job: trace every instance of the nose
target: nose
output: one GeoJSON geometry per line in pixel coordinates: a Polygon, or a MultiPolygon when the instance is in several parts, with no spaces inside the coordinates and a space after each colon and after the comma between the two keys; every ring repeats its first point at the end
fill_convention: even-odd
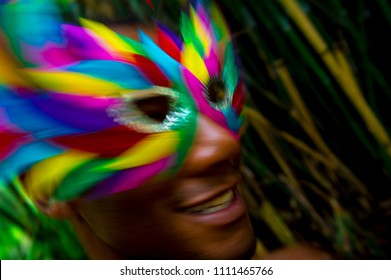
{"type": "Polygon", "coordinates": [[[181,169],[181,174],[185,176],[190,176],[202,173],[206,173],[216,165],[230,163],[233,167],[238,168],[240,156],[240,142],[233,137],[228,131],[204,115],[200,115],[197,124],[197,130],[193,142],[193,144],[188,153],[181,169]]]}

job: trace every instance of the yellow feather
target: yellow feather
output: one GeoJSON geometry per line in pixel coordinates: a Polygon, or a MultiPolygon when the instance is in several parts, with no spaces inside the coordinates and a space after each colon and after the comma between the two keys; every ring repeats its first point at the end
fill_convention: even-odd
{"type": "Polygon", "coordinates": [[[209,78],[209,74],[207,69],[203,60],[196,50],[195,50],[194,46],[190,44],[185,46],[181,58],[182,64],[205,85],[208,82],[209,78]]]}
{"type": "Polygon", "coordinates": [[[137,53],[137,51],[124,41],[119,35],[103,24],[90,20],[82,18],[81,17],[80,22],[82,26],[92,31],[104,39],[105,43],[107,44],[113,49],[119,52],[124,53],[122,52],[129,53],[137,53]]]}
{"type": "Polygon", "coordinates": [[[69,72],[50,72],[29,70],[25,70],[24,73],[32,79],[33,79],[38,86],[42,89],[50,91],[61,92],[68,94],[91,96],[111,96],[117,92],[123,90],[123,88],[117,84],[113,83],[89,76],[77,73],[69,72]]]}
{"type": "Polygon", "coordinates": [[[45,200],[53,194],[58,185],[71,170],[85,162],[95,157],[95,154],[82,152],[74,150],[71,150],[59,155],[52,157],[40,162],[32,167],[27,174],[25,181],[25,187],[28,194],[33,200],[45,200]]]}
{"type": "Polygon", "coordinates": [[[131,168],[148,164],[164,158],[174,154],[176,150],[179,143],[179,134],[175,130],[170,132],[160,133],[150,135],[145,139],[141,142],[137,144],[127,151],[119,156],[116,160],[109,164],[98,168],[98,171],[107,170],[121,170],[131,168]]]}
{"type": "Polygon", "coordinates": [[[212,44],[211,37],[207,28],[196,13],[193,8],[192,6],[190,12],[191,19],[195,29],[196,30],[204,49],[206,57],[207,56],[209,56],[212,44]]]}

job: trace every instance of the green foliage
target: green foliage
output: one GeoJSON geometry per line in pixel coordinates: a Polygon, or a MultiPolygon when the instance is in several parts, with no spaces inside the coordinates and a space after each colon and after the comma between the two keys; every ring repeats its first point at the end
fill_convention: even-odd
{"type": "Polygon", "coordinates": [[[59,221],[55,221],[44,216],[33,206],[21,191],[17,183],[5,185],[0,183],[0,245],[0,259],[85,259],[85,255],[72,231],[67,223],[59,221]]]}

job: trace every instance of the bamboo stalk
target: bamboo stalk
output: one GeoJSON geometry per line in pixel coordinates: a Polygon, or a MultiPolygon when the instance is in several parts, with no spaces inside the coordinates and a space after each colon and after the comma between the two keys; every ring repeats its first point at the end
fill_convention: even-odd
{"type": "Polygon", "coordinates": [[[352,250],[347,230],[344,224],[344,216],[345,214],[343,210],[337,201],[337,200],[333,199],[331,201],[330,199],[330,204],[333,210],[336,227],[336,233],[335,240],[338,246],[338,248],[341,248],[345,254],[350,254],[352,250]]]}
{"type": "Polygon", "coordinates": [[[258,112],[250,108],[247,108],[246,113],[250,122],[261,138],[264,142],[279,165],[284,173],[295,188],[301,188],[293,172],[284,158],[277,144],[273,139],[270,134],[266,132],[265,127],[270,127],[269,122],[258,112]]]}
{"type": "Polygon", "coordinates": [[[335,163],[336,166],[341,172],[347,178],[363,193],[367,193],[367,189],[362,183],[338,158],[330,149],[321,136],[316,127],[312,119],[311,113],[310,113],[301,97],[300,93],[282,60],[276,61],[276,70],[287,92],[298,111],[301,117],[297,119],[298,124],[301,125],[304,130],[312,140],[318,148],[330,161],[335,163]]]}
{"type": "Polygon", "coordinates": [[[265,222],[269,225],[271,230],[273,231],[276,236],[284,245],[288,246],[293,245],[297,243],[296,239],[292,233],[282,219],[276,210],[270,202],[266,200],[264,200],[262,204],[260,213],[265,222]]]}
{"type": "Polygon", "coordinates": [[[319,183],[322,186],[328,191],[331,196],[336,197],[337,197],[337,192],[333,187],[329,180],[325,179],[316,167],[314,162],[308,159],[304,159],[304,161],[307,167],[311,174],[319,183]]]}
{"type": "Polygon", "coordinates": [[[298,111],[301,118],[298,119],[298,122],[303,128],[311,138],[317,147],[328,157],[334,161],[336,157],[323,140],[316,128],[314,124],[310,113],[301,97],[299,92],[290,75],[285,65],[281,59],[275,62],[275,68],[285,88],[293,103],[298,111]]]}
{"type": "Polygon", "coordinates": [[[338,167],[335,161],[331,161],[330,159],[326,157],[322,154],[315,150],[309,147],[309,146],[299,139],[295,137],[284,131],[275,130],[275,134],[283,139],[299,150],[305,153],[305,154],[318,162],[322,163],[323,165],[332,170],[334,170],[338,167]]]}
{"type": "Polygon", "coordinates": [[[286,184],[292,195],[306,210],[311,215],[313,219],[318,225],[321,230],[326,237],[331,237],[332,235],[332,231],[329,227],[329,226],[324,220],[315,208],[311,203],[306,197],[301,190],[297,192],[297,188],[289,182],[288,178],[284,177],[286,176],[281,175],[280,180],[286,184]]]}
{"type": "Polygon", "coordinates": [[[339,47],[335,47],[335,51],[340,66],[340,70],[335,70],[336,74],[335,75],[337,80],[339,81],[345,92],[358,111],[359,111],[368,129],[378,140],[385,150],[391,158],[391,142],[388,134],[384,128],[367,103],[360,89],[352,71],[348,63],[345,55],[339,47]]]}
{"type": "MultiPolygon", "coordinates": [[[[336,162],[332,161],[326,157],[322,154],[315,150],[310,147],[301,140],[284,131],[282,131],[272,126],[273,125],[264,118],[260,117],[264,125],[267,125],[273,135],[277,136],[284,140],[311,158],[321,163],[328,168],[333,170],[337,168],[336,162]]],[[[254,115],[259,114],[259,113],[252,109],[246,109],[250,111],[249,118],[254,115]]]]}
{"type": "MultiPolygon", "coordinates": [[[[362,142],[371,153],[371,154],[376,156],[377,153],[368,140],[366,134],[356,121],[352,117],[348,111],[341,98],[334,87],[330,80],[329,76],[321,66],[316,60],[297,34],[294,29],[287,24],[281,24],[281,28],[292,42],[296,49],[303,57],[310,68],[316,74],[323,85],[330,93],[332,97],[341,110],[345,117],[347,121],[351,124],[353,131],[357,134],[357,138],[362,142]]],[[[280,18],[280,17],[284,18],[284,16],[276,11],[275,7],[273,10],[276,17],[280,18]]],[[[331,53],[330,50],[326,50],[326,53],[330,56],[331,53]]],[[[314,93],[318,93],[316,89],[313,89],[314,93]]],[[[327,106],[328,105],[322,102],[323,106],[327,106]]],[[[319,96],[320,101],[323,99],[319,96]]],[[[311,82],[309,85],[312,87],[311,82]]],[[[276,59],[272,60],[276,62],[276,59]]],[[[272,7],[274,6],[270,5],[272,7]]]]}
{"type": "Polygon", "coordinates": [[[325,235],[329,236],[331,235],[331,231],[312,205],[306,198],[302,191],[300,184],[291,168],[290,168],[278,146],[273,137],[269,134],[267,130],[270,126],[270,123],[258,112],[250,108],[248,108],[246,112],[249,117],[249,120],[252,124],[254,128],[259,134],[261,138],[264,142],[281,168],[283,172],[284,176],[281,174],[280,178],[286,185],[290,190],[292,194],[307,210],[314,218],[323,231],[325,235]]]}
{"type": "MultiPolygon", "coordinates": [[[[264,196],[259,185],[255,180],[254,176],[250,170],[244,166],[242,166],[241,171],[248,183],[251,188],[258,196],[262,200],[260,209],[259,207],[259,203],[255,201],[254,195],[253,195],[245,188],[242,189],[250,213],[255,217],[262,219],[269,227],[273,231],[275,235],[280,241],[282,243],[287,246],[292,245],[297,243],[296,239],[291,231],[277,211],[267,200],[264,196]]],[[[267,251],[263,244],[259,244],[257,250],[257,256],[265,255],[267,251]]]]}
{"type": "Polygon", "coordinates": [[[320,56],[332,74],[338,82],[363,119],[368,129],[379,142],[386,151],[389,157],[391,157],[391,142],[385,129],[377,118],[372,110],[367,103],[349,66],[345,57],[340,50],[336,49],[336,55],[332,53],[320,35],[295,0],[279,0],[281,4],[306,37],[316,51],[320,56]]]}
{"type": "Polygon", "coordinates": [[[258,258],[260,259],[264,258],[268,255],[269,251],[267,250],[265,246],[260,239],[257,239],[256,242],[256,247],[255,252],[254,256],[255,255],[258,260],[258,258]]]}

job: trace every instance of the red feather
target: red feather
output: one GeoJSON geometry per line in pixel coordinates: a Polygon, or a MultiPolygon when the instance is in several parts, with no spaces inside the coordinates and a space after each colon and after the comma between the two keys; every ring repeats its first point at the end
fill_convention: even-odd
{"type": "Polygon", "coordinates": [[[26,142],[27,138],[26,139],[27,134],[26,133],[13,131],[3,128],[0,127],[0,160],[3,160],[10,154],[19,146],[26,142]]]}
{"type": "Polygon", "coordinates": [[[159,47],[175,60],[179,62],[181,58],[181,52],[179,48],[173,39],[161,29],[159,27],[157,34],[157,40],[159,47]]]}
{"type": "Polygon", "coordinates": [[[155,9],[153,4],[151,0],[146,0],[147,4],[154,10],[155,9]]]}
{"type": "Polygon", "coordinates": [[[133,131],[124,126],[119,126],[97,132],[68,136],[56,137],[51,140],[56,144],[70,148],[98,154],[103,157],[116,157],[130,148],[145,138],[149,134],[144,134],[133,131]]]}
{"type": "Polygon", "coordinates": [[[132,55],[133,60],[132,61],[133,64],[139,68],[142,72],[154,85],[164,87],[170,87],[171,83],[168,79],[154,62],[149,59],[139,55],[132,55]]]}
{"type": "Polygon", "coordinates": [[[242,112],[244,104],[245,98],[244,89],[244,85],[242,81],[239,81],[238,85],[237,86],[233,95],[232,105],[238,115],[242,112]]]}

